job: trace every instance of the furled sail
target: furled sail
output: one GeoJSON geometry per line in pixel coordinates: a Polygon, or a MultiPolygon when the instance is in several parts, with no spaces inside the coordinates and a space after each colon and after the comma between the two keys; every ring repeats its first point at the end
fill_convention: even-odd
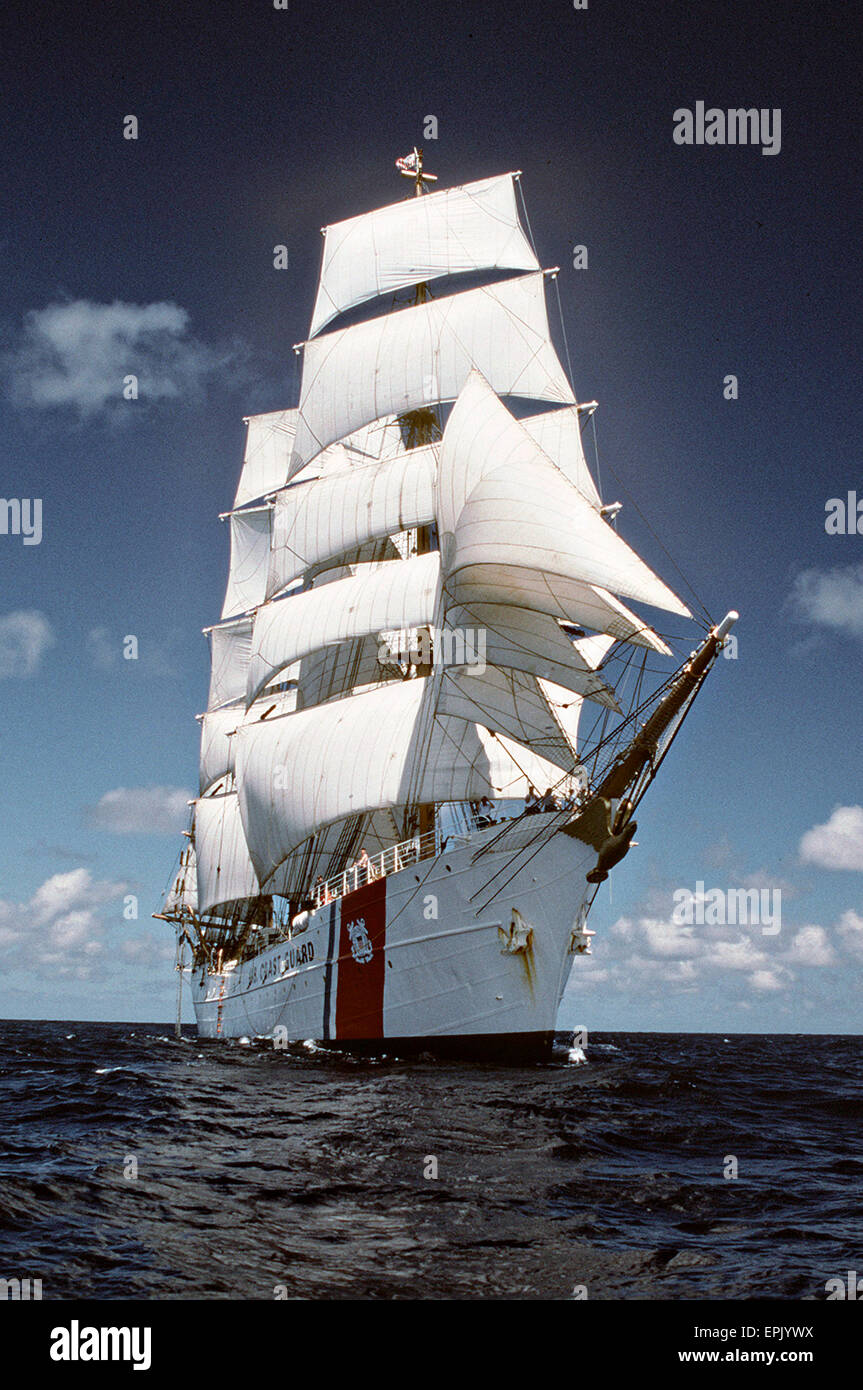
{"type": "Polygon", "coordinates": [[[453,273],[499,269],[538,269],[538,263],[519,224],[512,173],[400,202],[324,228],[325,240],[322,269],[310,330],[312,338],[336,315],[375,296],[453,273]]]}
{"type": "Polygon", "coordinates": [[[292,477],[324,448],[364,424],[390,413],[400,414],[457,398],[472,368],[477,366],[496,393],[573,405],[574,395],[549,338],[542,273],[538,272],[487,287],[465,291],[309,340],[305,347],[299,417],[290,471],[292,477]]]}
{"type": "Polygon", "coordinates": [[[195,828],[197,859],[197,891],[199,911],[204,914],[216,907],[238,902],[260,895],[260,886],[249,856],[239,811],[237,794],[233,791],[198,799],[195,809],[195,828]]]}
{"type": "Polygon", "coordinates": [[[264,601],[269,563],[272,508],[267,506],[232,512],[229,517],[231,548],[229,575],[226,594],[221,617],[225,619],[251,610],[264,601]]]}
{"type": "Polygon", "coordinates": [[[342,473],[285,488],[275,498],[267,594],[270,598],[315,566],[329,559],[335,559],[366,543],[434,520],[434,485],[437,445],[426,445],[382,462],[356,467],[342,473]]]}
{"type": "Polygon", "coordinates": [[[412,628],[433,622],[440,556],[434,552],[404,560],[389,561],[375,566],[361,566],[354,576],[336,580],[264,605],[255,616],[247,695],[249,702],[282,668],[320,649],[355,638],[391,630],[412,628]]]}

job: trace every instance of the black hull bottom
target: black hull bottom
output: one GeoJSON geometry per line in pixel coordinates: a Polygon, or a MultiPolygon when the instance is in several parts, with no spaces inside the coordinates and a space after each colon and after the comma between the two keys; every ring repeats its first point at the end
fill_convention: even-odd
{"type": "Polygon", "coordinates": [[[412,1037],[324,1041],[321,1046],[362,1056],[415,1056],[423,1054],[449,1060],[476,1061],[506,1065],[551,1061],[555,1035],[553,1031],[525,1033],[507,1033],[483,1035],[448,1035],[436,1037],[412,1037]]]}

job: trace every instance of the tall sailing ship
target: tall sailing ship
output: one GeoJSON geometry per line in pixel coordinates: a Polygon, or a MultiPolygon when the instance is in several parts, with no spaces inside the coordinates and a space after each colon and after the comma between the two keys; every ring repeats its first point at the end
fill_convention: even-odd
{"type": "Polygon", "coordinates": [[[180,860],[159,916],[176,925],[179,967],[190,981],[199,1034],[208,1038],[270,1037],[285,1044],[307,1040],[344,1048],[530,1059],[549,1055],[560,1002],[575,958],[590,951],[588,913],[601,884],[633,844],[634,814],[736,619],[698,619],[617,532],[618,503],[604,504],[586,458],[582,435],[597,403],[579,404],[550,336],[545,294],[557,271],[542,269],[519,215],[517,171],[436,192],[416,150],[396,166],[414,185],[404,200],[327,227],[297,407],[251,417],[239,486],[230,513],[231,566],[220,623],[207,630],[213,659],[208,705],[201,721],[200,789],[180,860]],[[676,669],[668,641],[629,601],[702,625],[702,640],[676,669]]]}

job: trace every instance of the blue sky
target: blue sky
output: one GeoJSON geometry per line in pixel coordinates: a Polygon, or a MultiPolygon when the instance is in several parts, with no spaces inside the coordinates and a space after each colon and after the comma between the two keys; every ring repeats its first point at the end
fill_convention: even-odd
{"type": "Polygon", "coordinates": [[[594,958],[578,965],[560,1021],[598,1028],[857,1032],[863,1028],[863,759],[858,731],[863,640],[863,539],[825,532],[826,501],[863,488],[859,441],[859,191],[855,165],[857,78],[852,35],[805,3],[639,6],[614,0],[528,4],[317,4],[182,0],[172,7],[95,7],[90,17],[40,8],[16,22],[3,97],[5,212],[0,240],[0,495],[43,500],[42,544],[0,534],[0,662],[4,811],[0,843],[0,1016],[165,1019],[174,1008],[170,934],[148,916],[159,903],[197,771],[197,725],[208,678],[203,626],[217,618],[227,570],[227,536],[217,514],[230,506],[243,453],[243,414],[296,403],[293,345],[307,333],[323,225],[402,196],[393,161],[418,141],[443,185],[519,167],[541,261],[557,266],[577,395],[597,399],[604,495],[625,501],[621,530],[673,586],[678,577],[634,510],[636,503],[714,616],[739,608],[738,659],[719,663],[640,814],[639,846],[596,900],[594,958]],[[782,891],[782,931],[694,927],[687,936],[671,923],[674,890],[753,885],[782,891]],[[673,143],[673,112],[697,103],[782,109],[782,151],[673,143]],[[121,399],[125,373],[140,374],[140,400],[121,399]],[[289,246],[289,269],[273,269],[273,245],[289,246]],[[588,269],[572,269],[573,245],[588,246],[588,269]],[[726,374],[739,377],[739,400],[723,399],[726,374]],[[123,637],[137,637],[139,660],[123,660],[123,637]],[[123,140],[125,115],[138,116],[138,140],[123,140]],[[427,115],[438,118],[438,140],[422,140],[427,115]],[[123,919],[126,895],[138,897],[138,920],[123,919]]]}

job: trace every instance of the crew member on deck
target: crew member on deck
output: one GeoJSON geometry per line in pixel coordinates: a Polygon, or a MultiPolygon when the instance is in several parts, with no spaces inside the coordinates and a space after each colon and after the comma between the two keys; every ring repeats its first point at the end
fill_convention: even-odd
{"type": "Polygon", "coordinates": [[[366,883],[370,881],[376,876],[366,849],[362,848],[360,854],[353,867],[356,871],[356,880],[358,886],[366,883]]]}

